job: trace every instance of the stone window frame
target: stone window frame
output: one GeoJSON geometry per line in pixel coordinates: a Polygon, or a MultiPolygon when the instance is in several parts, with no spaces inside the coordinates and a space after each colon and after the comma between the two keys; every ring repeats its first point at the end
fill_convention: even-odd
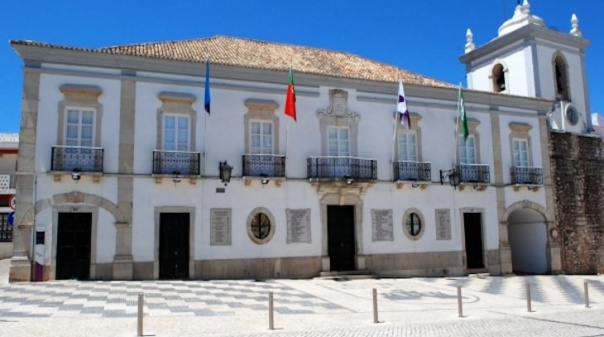
{"type": "Polygon", "coordinates": [[[279,144],[279,133],[280,127],[279,118],[276,111],[279,105],[276,101],[260,99],[250,98],[243,101],[248,110],[244,115],[244,148],[246,154],[251,154],[251,122],[255,120],[258,121],[271,121],[273,125],[273,154],[278,154],[280,149],[279,144]]]}
{"type": "Polygon", "coordinates": [[[400,162],[401,160],[399,155],[400,153],[399,149],[400,133],[405,132],[414,132],[416,136],[416,144],[417,158],[417,162],[423,162],[422,149],[422,145],[421,138],[422,140],[421,127],[418,125],[422,118],[422,116],[416,113],[410,113],[410,117],[411,127],[409,128],[397,121],[396,136],[395,145],[395,150],[396,160],[400,162]]]}
{"type": "Polygon", "coordinates": [[[509,78],[508,67],[506,63],[502,60],[496,60],[492,66],[489,75],[491,86],[492,92],[497,93],[509,93],[509,78]],[[506,88],[502,90],[498,83],[501,78],[503,78],[503,83],[506,88]]]}
{"type": "Polygon", "coordinates": [[[552,56],[552,67],[553,79],[554,91],[557,100],[571,101],[571,92],[569,76],[569,67],[568,62],[565,57],[560,51],[555,51],[552,56]],[[559,82],[557,78],[558,68],[561,67],[560,71],[563,71],[562,77],[562,81],[564,86],[562,89],[563,93],[559,93],[559,82]]]}
{"type": "MultiPolygon", "coordinates": [[[[480,151],[480,135],[477,130],[480,123],[479,119],[471,118],[467,118],[468,130],[469,136],[467,137],[474,136],[475,148],[476,164],[482,164],[481,160],[480,151]]],[[[460,163],[461,158],[460,149],[461,142],[459,141],[464,136],[461,133],[461,125],[457,125],[458,122],[456,117],[454,120],[458,128],[456,131],[456,135],[459,139],[455,139],[457,148],[456,153],[456,162],[460,163]]]]}
{"type": "Polygon", "coordinates": [[[103,92],[99,86],[92,85],[70,84],[62,84],[59,89],[65,98],[58,103],[58,117],[57,140],[57,145],[65,145],[65,131],[67,110],[71,108],[80,110],[83,109],[92,109],[94,112],[94,140],[93,147],[101,147],[101,126],[103,118],[103,106],[98,99],[103,92]]]}
{"type": "Polygon", "coordinates": [[[419,209],[415,208],[408,208],[405,212],[402,218],[402,230],[404,234],[409,240],[413,241],[417,241],[421,239],[426,231],[426,222],[424,217],[422,213],[419,209]],[[419,218],[421,227],[420,231],[417,235],[413,236],[409,231],[407,226],[407,222],[409,218],[410,218],[412,214],[416,214],[419,218]]]}
{"type": "Polygon", "coordinates": [[[348,92],[341,89],[330,89],[329,92],[330,104],[328,108],[317,110],[316,115],[320,123],[321,145],[321,156],[328,156],[328,126],[339,127],[349,127],[350,155],[352,157],[358,157],[358,125],[360,121],[360,115],[355,112],[349,111],[347,107],[348,97],[348,92]]]}
{"type": "Polygon", "coordinates": [[[522,140],[526,140],[528,147],[527,149],[528,153],[528,167],[533,167],[532,139],[530,135],[531,125],[525,123],[513,122],[509,123],[510,132],[509,137],[509,141],[511,161],[512,164],[515,168],[514,155],[514,151],[513,142],[515,139],[522,140]]]}
{"type": "Polygon", "coordinates": [[[276,223],[275,219],[273,215],[267,208],[262,207],[258,207],[253,209],[248,216],[246,223],[247,234],[251,241],[259,245],[264,245],[271,241],[276,231],[276,223]],[[266,238],[260,239],[256,237],[252,230],[252,221],[255,216],[262,213],[267,216],[269,220],[270,224],[270,229],[269,233],[266,238]]]}
{"type": "Polygon", "coordinates": [[[162,104],[157,110],[157,137],[156,150],[163,150],[164,117],[167,115],[184,115],[189,117],[189,148],[188,152],[196,152],[196,139],[197,111],[192,108],[197,99],[195,95],[186,93],[166,92],[165,91],[158,94],[158,98],[162,104]]]}

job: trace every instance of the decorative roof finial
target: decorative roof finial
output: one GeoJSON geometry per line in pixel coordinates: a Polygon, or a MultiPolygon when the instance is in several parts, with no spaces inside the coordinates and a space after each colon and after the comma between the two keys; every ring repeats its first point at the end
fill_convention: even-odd
{"type": "Polygon", "coordinates": [[[475,45],[473,42],[473,35],[472,31],[468,28],[466,33],[466,37],[465,52],[466,53],[473,51],[475,49],[475,45]]]}
{"type": "Polygon", "coordinates": [[[582,35],[582,33],[579,27],[579,21],[576,15],[576,14],[573,13],[571,17],[571,29],[570,34],[575,35],[573,36],[581,37],[582,35]]]}
{"type": "Polygon", "coordinates": [[[528,1],[529,0],[524,0],[522,7],[522,10],[523,14],[527,15],[530,14],[530,5],[528,1]]]}

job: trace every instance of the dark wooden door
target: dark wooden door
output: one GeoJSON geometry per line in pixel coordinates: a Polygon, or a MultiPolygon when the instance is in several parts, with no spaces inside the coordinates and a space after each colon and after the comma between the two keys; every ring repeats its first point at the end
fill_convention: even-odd
{"type": "Polygon", "coordinates": [[[90,277],[92,213],[58,213],[57,241],[56,268],[56,279],[69,279],[88,280],[90,277]]]}
{"type": "Polygon", "coordinates": [[[330,259],[330,267],[331,271],[346,271],[355,270],[355,260],[356,248],[354,224],[354,206],[327,206],[328,220],[328,252],[330,259]]]}
{"type": "Polygon", "coordinates": [[[468,269],[477,269],[484,268],[483,255],[482,227],[481,220],[481,213],[464,213],[465,248],[466,252],[467,266],[468,269]]]}
{"type": "Polygon", "coordinates": [[[187,279],[189,275],[189,213],[160,213],[160,220],[159,258],[159,279],[187,279]]]}

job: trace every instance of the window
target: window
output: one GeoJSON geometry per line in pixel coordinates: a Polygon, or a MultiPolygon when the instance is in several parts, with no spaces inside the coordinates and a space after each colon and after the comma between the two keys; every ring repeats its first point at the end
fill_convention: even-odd
{"type": "Polygon", "coordinates": [[[56,145],[92,147],[99,147],[101,143],[101,137],[100,128],[103,112],[103,106],[98,102],[98,98],[102,93],[101,87],[76,84],[63,84],[59,89],[64,96],[63,100],[59,102],[58,109],[59,115],[58,143],[56,145]]]}
{"type": "Polygon", "coordinates": [[[272,214],[267,208],[260,207],[253,210],[248,217],[247,222],[247,232],[249,237],[254,243],[259,244],[265,244],[269,242],[272,238],[275,233],[276,227],[274,218],[272,214]]]}
{"type": "Polygon", "coordinates": [[[460,164],[464,165],[471,164],[477,164],[476,153],[475,135],[469,135],[465,140],[462,135],[459,139],[459,146],[460,164]]]}
{"type": "Polygon", "coordinates": [[[417,140],[417,134],[413,131],[399,131],[398,136],[398,157],[399,161],[418,161],[417,140]]]}
{"type": "Polygon", "coordinates": [[[94,129],[95,131],[94,122],[94,110],[91,109],[75,108],[68,107],[66,112],[65,139],[65,145],[70,146],[94,147],[94,129]]]}
{"type": "Polygon", "coordinates": [[[493,84],[493,92],[497,93],[505,91],[507,87],[505,76],[505,70],[503,66],[503,65],[498,63],[493,67],[491,76],[493,84]]]}
{"type": "Polygon", "coordinates": [[[267,215],[263,213],[259,213],[254,215],[252,219],[251,225],[251,231],[255,238],[259,240],[263,240],[267,238],[271,231],[271,222],[267,215]]]}
{"type": "Polygon", "coordinates": [[[328,126],[328,156],[350,156],[350,131],[349,127],[342,127],[328,126]]]}
{"type": "Polygon", "coordinates": [[[341,89],[329,89],[329,106],[324,109],[319,109],[316,114],[320,124],[321,142],[321,156],[350,157],[354,157],[358,156],[358,127],[361,117],[357,112],[350,111],[348,107],[348,92],[341,89]]]}
{"type": "Polygon", "coordinates": [[[250,154],[273,154],[273,122],[271,121],[252,120],[250,123],[250,154]]]}
{"type": "Polygon", "coordinates": [[[559,54],[554,57],[554,65],[555,87],[557,99],[562,100],[570,101],[569,89],[568,80],[568,68],[566,63],[562,55],[559,54]]]}
{"type": "Polygon", "coordinates": [[[513,163],[515,167],[529,167],[528,139],[513,139],[512,144],[513,142],[513,163]]]}
{"type": "Polygon", "coordinates": [[[425,222],[421,213],[418,209],[412,208],[406,211],[403,217],[403,231],[407,238],[414,241],[420,239],[423,235],[425,228],[424,224],[425,222]]]}
{"type": "Polygon", "coordinates": [[[9,226],[8,221],[9,214],[7,213],[0,213],[0,242],[12,242],[12,232],[13,226],[9,226]]]}
{"type": "Polygon", "coordinates": [[[190,137],[189,124],[190,117],[185,115],[164,114],[163,146],[163,150],[170,151],[189,151],[189,141],[190,137]]]}
{"type": "Polygon", "coordinates": [[[418,235],[419,235],[420,232],[422,227],[421,219],[419,217],[416,213],[411,213],[407,218],[407,222],[406,224],[407,230],[410,235],[414,237],[418,235]]]}

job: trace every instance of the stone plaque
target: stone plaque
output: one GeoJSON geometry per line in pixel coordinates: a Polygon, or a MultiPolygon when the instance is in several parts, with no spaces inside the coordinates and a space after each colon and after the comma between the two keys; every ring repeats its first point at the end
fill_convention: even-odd
{"type": "Polygon", "coordinates": [[[371,209],[372,227],[372,241],[393,241],[393,223],[392,210],[379,210],[371,209]]]}
{"type": "Polygon", "coordinates": [[[311,209],[286,209],[287,227],[287,243],[311,243],[311,234],[310,219],[311,209]]]}
{"type": "Polygon", "coordinates": [[[210,211],[210,221],[211,225],[210,234],[210,245],[214,246],[227,245],[231,245],[231,235],[232,237],[231,228],[231,209],[225,208],[211,208],[210,211]]]}
{"type": "Polygon", "coordinates": [[[450,213],[450,209],[435,209],[436,227],[436,240],[451,240],[451,234],[450,213]]]}

